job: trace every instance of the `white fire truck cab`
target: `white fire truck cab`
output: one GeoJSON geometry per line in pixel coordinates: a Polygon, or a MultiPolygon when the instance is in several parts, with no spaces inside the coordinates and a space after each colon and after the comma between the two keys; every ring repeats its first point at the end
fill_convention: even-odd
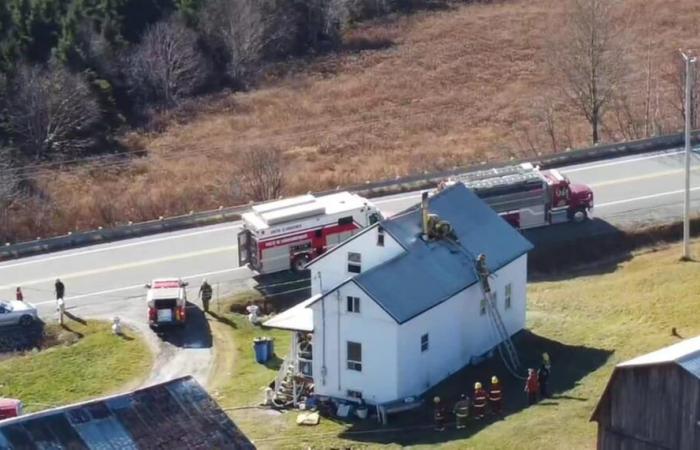
{"type": "Polygon", "coordinates": [[[162,279],[154,279],[152,282],[145,285],[147,289],[148,317],[148,323],[153,328],[172,325],[180,326],[184,326],[186,319],[186,305],[187,301],[186,290],[187,283],[178,278],[164,278],[162,279]]]}
{"type": "Polygon", "coordinates": [[[593,193],[589,186],[573,183],[556,169],[541,170],[529,162],[517,165],[509,166],[467,173],[449,179],[439,185],[438,190],[456,182],[462,182],[513,226],[519,229],[525,229],[572,221],[580,222],[586,219],[593,207],[593,193]]]}
{"type": "Polygon", "coordinates": [[[290,269],[301,270],[312,259],[369,225],[381,220],[381,213],[366,199],[350,192],[340,192],[323,196],[305,195],[253,206],[251,211],[242,214],[243,228],[238,237],[239,264],[248,266],[259,273],[271,273],[290,269]]]}

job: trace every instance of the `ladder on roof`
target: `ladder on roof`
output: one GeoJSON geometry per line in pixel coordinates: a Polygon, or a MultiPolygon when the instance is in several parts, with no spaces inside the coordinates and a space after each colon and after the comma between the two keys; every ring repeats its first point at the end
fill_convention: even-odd
{"type": "Polygon", "coordinates": [[[490,272],[486,266],[485,258],[481,254],[475,261],[474,269],[476,273],[484,298],[487,311],[501,340],[497,346],[506,367],[515,375],[519,369],[521,365],[517,352],[497,307],[495,294],[491,289],[489,281],[490,272]],[[502,346],[505,350],[505,356],[501,348],[502,346]]]}

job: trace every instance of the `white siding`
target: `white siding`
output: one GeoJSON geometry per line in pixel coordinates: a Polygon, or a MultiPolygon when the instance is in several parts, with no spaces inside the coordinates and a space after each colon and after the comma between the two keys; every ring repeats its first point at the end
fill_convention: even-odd
{"type": "Polygon", "coordinates": [[[314,319],[313,371],[316,394],[346,399],[347,390],[361,391],[368,404],[394,400],[398,397],[397,386],[397,342],[398,324],[356,285],[350,282],[313,305],[314,319]],[[347,369],[347,341],[362,343],[362,372],[347,369]],[[360,313],[347,312],[347,296],[360,297],[360,313]],[[325,351],[326,376],[324,381],[322,369],[325,351]],[[323,328],[323,303],[325,307],[325,340],[323,328]]]}
{"type": "MultiPolygon", "coordinates": [[[[498,344],[499,339],[488,314],[480,315],[481,290],[478,285],[474,285],[450,299],[402,325],[399,330],[397,354],[399,366],[398,391],[398,398],[420,394],[469,363],[472,357],[481,355],[498,344]],[[421,353],[421,336],[429,333],[429,350],[421,353]]],[[[523,255],[497,272],[497,277],[491,279],[492,289],[497,291],[497,305],[506,327],[511,335],[525,327],[526,291],[526,272],[527,256],[523,255]],[[511,308],[505,311],[504,307],[505,287],[507,283],[512,283],[511,308]]]]}
{"type": "Polygon", "coordinates": [[[361,267],[363,272],[396,256],[405,251],[386,231],[384,232],[385,240],[383,247],[377,245],[378,226],[374,226],[372,229],[346,243],[335,248],[316,262],[312,262],[309,267],[312,275],[312,296],[321,292],[321,282],[325,293],[351,276],[356,275],[347,271],[347,253],[352,252],[360,253],[362,257],[361,267]],[[319,271],[322,275],[319,281],[319,271]]]}

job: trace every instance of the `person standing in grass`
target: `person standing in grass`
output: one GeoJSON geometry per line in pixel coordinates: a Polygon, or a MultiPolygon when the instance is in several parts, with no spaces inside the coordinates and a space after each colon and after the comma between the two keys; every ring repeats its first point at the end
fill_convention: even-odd
{"type": "Polygon", "coordinates": [[[469,415],[470,401],[466,394],[462,394],[459,401],[455,403],[453,410],[456,418],[456,429],[462,429],[466,428],[468,417],[469,415]]]}
{"type": "Polygon", "coordinates": [[[439,431],[441,432],[445,430],[445,410],[441,402],[441,398],[436,396],[433,400],[434,406],[434,427],[435,431],[439,431]]]}
{"type": "Polygon", "coordinates": [[[211,286],[206,279],[203,279],[199,292],[199,296],[202,301],[203,309],[205,313],[209,312],[209,306],[213,291],[211,286]]]}

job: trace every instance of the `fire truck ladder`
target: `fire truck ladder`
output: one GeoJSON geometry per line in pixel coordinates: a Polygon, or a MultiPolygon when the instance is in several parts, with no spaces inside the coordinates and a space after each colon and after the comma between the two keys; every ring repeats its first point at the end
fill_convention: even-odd
{"type": "Polygon", "coordinates": [[[486,267],[484,262],[476,258],[474,269],[479,280],[479,284],[483,293],[487,311],[500,338],[500,342],[497,346],[502,359],[506,367],[514,376],[519,377],[517,373],[521,365],[517,352],[497,307],[495,295],[490,286],[489,279],[490,273],[486,267]],[[505,355],[501,348],[502,346],[505,350],[505,355]]]}
{"type": "Polygon", "coordinates": [[[456,239],[446,237],[445,240],[454,246],[457,250],[461,252],[474,262],[473,269],[482,291],[489,316],[492,321],[500,339],[497,349],[502,360],[505,366],[512,375],[517,378],[525,379],[517,373],[521,365],[517,352],[500,314],[497,308],[495,296],[491,288],[489,281],[491,274],[486,265],[485,256],[481,254],[477,257],[464,247],[458,243],[456,239]],[[505,355],[502,348],[505,348],[505,355]]]}

